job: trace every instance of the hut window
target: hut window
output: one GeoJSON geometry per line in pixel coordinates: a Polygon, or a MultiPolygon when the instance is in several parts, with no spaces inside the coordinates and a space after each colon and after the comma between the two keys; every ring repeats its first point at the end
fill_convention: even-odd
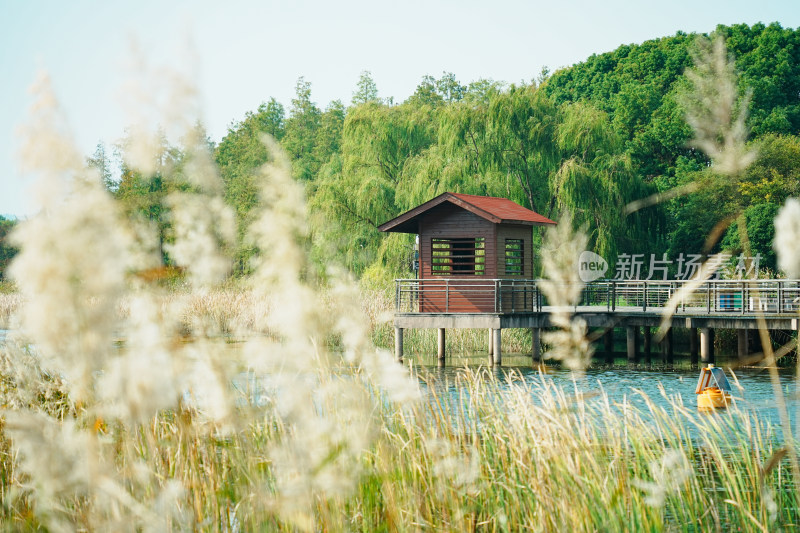
{"type": "Polygon", "coordinates": [[[476,238],[432,238],[432,275],[485,275],[485,246],[484,237],[476,238]]]}
{"type": "Polygon", "coordinates": [[[523,262],[524,256],[524,245],[522,239],[505,239],[505,273],[508,275],[524,275],[524,266],[523,262]]]}

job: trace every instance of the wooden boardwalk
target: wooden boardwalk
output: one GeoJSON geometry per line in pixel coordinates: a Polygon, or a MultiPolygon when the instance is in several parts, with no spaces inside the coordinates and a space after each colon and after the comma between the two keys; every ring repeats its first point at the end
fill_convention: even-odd
{"type": "Polygon", "coordinates": [[[659,337],[663,340],[666,356],[671,359],[672,328],[688,328],[692,339],[697,336],[692,356],[699,356],[703,362],[713,362],[713,336],[716,329],[737,329],[740,355],[747,353],[748,332],[759,329],[797,331],[800,306],[800,280],[712,280],[697,284],[689,291],[689,281],[669,280],[613,281],[606,280],[584,284],[578,306],[552,307],[541,291],[537,280],[511,280],[427,279],[423,280],[396,280],[395,351],[398,359],[402,358],[403,329],[439,329],[439,359],[443,362],[445,330],[453,328],[485,328],[492,331],[490,349],[495,364],[501,363],[500,330],[508,328],[530,328],[532,332],[532,357],[540,357],[539,333],[541,329],[551,327],[551,316],[557,312],[567,312],[584,320],[588,328],[601,331],[606,337],[606,346],[613,345],[614,328],[625,328],[627,337],[628,357],[633,360],[638,359],[640,335],[648,349],[653,328],[660,328],[659,337]]]}

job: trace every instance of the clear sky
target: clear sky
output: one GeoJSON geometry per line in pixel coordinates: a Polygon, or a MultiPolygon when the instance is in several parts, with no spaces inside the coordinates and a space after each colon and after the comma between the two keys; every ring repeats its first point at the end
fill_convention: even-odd
{"type": "Polygon", "coordinates": [[[406,100],[426,73],[438,77],[452,71],[463,84],[483,77],[506,82],[530,81],[547,65],[552,71],[624,45],[683,32],[710,32],[719,24],[778,22],[787,29],[800,27],[800,0],[527,0],[407,0],[389,3],[376,0],[215,1],[168,1],[0,0],[0,214],[23,216],[34,212],[27,200],[27,182],[18,169],[16,128],[24,121],[31,102],[28,89],[41,68],[48,72],[80,149],[89,155],[100,140],[110,145],[122,135],[128,120],[121,103],[122,87],[131,80],[131,43],[136,41],[149,65],[185,67],[192,53],[197,67],[193,72],[201,94],[202,118],[213,140],[220,141],[228,125],[273,96],[288,108],[298,76],[312,83],[312,99],[322,108],[336,98],[348,105],[361,71],[370,70],[382,97],[406,100]]]}

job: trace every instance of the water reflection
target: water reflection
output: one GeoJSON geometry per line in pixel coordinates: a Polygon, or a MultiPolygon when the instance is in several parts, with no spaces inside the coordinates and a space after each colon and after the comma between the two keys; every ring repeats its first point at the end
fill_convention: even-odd
{"type": "MultiPolygon", "coordinates": [[[[611,364],[595,364],[583,372],[573,372],[555,365],[531,366],[529,358],[506,358],[508,364],[500,368],[485,368],[483,376],[493,375],[502,388],[508,388],[508,383],[516,382],[540,391],[543,386],[555,385],[570,395],[588,402],[605,401],[604,395],[611,405],[630,404],[645,408],[642,392],[658,407],[671,408],[671,403],[680,403],[693,410],[696,406],[695,389],[700,369],[687,361],[674,364],[629,364],[624,360],[618,360],[611,364]]],[[[718,360],[717,365],[724,367],[732,385],[735,405],[738,409],[757,415],[760,419],[776,426],[780,424],[776,396],[768,369],[752,367],[737,367],[735,359],[727,360],[718,360]]],[[[441,368],[435,360],[430,364],[415,365],[423,388],[435,387],[437,392],[453,404],[463,402],[464,375],[466,367],[473,371],[485,364],[485,357],[476,356],[448,360],[448,366],[441,368]]],[[[780,387],[793,424],[800,406],[794,367],[778,368],[780,387]]]]}

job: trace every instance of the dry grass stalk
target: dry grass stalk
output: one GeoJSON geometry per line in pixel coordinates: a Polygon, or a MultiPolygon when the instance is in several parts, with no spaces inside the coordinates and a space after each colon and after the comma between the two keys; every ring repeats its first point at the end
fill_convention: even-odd
{"type": "Polygon", "coordinates": [[[22,303],[22,298],[20,294],[16,293],[0,293],[0,329],[6,329],[11,327],[12,325],[13,318],[21,307],[22,303]]]}
{"type": "MultiPolygon", "coordinates": [[[[270,472],[269,485],[242,485],[244,501],[258,501],[252,512],[303,530],[317,530],[316,505],[347,496],[354,488],[361,470],[360,456],[376,437],[375,412],[378,401],[414,401],[418,388],[388,354],[371,346],[356,289],[345,276],[338,276],[323,303],[303,248],[306,215],[302,187],[293,181],[285,157],[270,139],[271,163],[259,172],[262,205],[250,230],[254,245],[262,254],[245,290],[221,288],[218,283],[228,272],[232,219],[217,171],[184,106],[175,117],[187,160],[181,175],[193,185],[192,190],[168,197],[174,236],[168,252],[186,272],[191,291],[169,292],[142,276],[129,276],[129,272],[155,270],[157,236],[146,226],[129,231],[98,176],[83,166],[45,77],[37,85],[33,117],[26,130],[25,159],[38,178],[41,213],[20,224],[14,235],[21,250],[11,269],[21,293],[21,327],[27,338],[5,343],[2,350],[4,430],[14,454],[11,483],[17,489],[16,509],[28,509],[38,522],[53,530],[162,530],[202,528],[230,524],[239,499],[222,505],[215,495],[231,464],[217,462],[217,442],[235,441],[267,419],[281,430],[256,452],[270,472]],[[222,340],[233,334],[246,340],[238,349],[228,349],[222,340]],[[339,338],[346,357],[331,351],[328,339],[339,338]]],[[[127,164],[147,178],[157,170],[169,181],[173,169],[162,167],[158,130],[141,123],[130,131],[127,164]]],[[[178,77],[177,100],[194,97],[185,79],[178,77]]]]}
{"type": "Polygon", "coordinates": [[[683,95],[682,103],[686,111],[686,120],[693,130],[695,136],[691,144],[707,154],[712,159],[715,172],[726,175],[737,175],[744,171],[755,159],[757,154],[746,147],[748,131],[746,125],[750,96],[748,92],[740,101],[738,90],[738,78],[733,58],[729,55],[723,37],[718,36],[712,40],[700,36],[696,41],[693,51],[694,67],[686,70],[686,76],[692,85],[692,90],[683,95]]]}
{"type": "Polygon", "coordinates": [[[578,259],[582,251],[586,249],[588,238],[582,231],[574,232],[572,228],[572,219],[567,215],[563,215],[557,226],[547,228],[542,253],[544,279],[540,281],[539,285],[551,308],[550,321],[557,329],[553,331],[546,331],[543,336],[544,343],[549,346],[548,357],[561,361],[569,368],[576,370],[585,369],[591,361],[592,349],[586,336],[587,328],[585,320],[573,316],[572,310],[580,301],[583,285],[578,275],[578,259]]]}

